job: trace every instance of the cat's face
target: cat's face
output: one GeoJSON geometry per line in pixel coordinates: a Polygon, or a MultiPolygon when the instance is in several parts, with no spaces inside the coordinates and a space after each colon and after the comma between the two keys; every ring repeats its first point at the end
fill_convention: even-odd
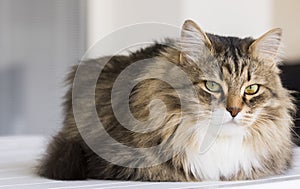
{"type": "Polygon", "coordinates": [[[219,69],[214,70],[215,74],[209,75],[204,74],[197,85],[199,92],[199,99],[209,105],[209,109],[212,109],[212,113],[215,111],[224,111],[223,123],[224,129],[235,129],[235,126],[247,127],[267,119],[272,119],[272,116],[278,116],[272,113],[273,110],[279,108],[280,105],[277,94],[280,90],[277,89],[281,87],[278,77],[277,69],[268,67],[267,65],[261,65],[261,62],[249,59],[240,59],[236,67],[234,61],[230,58],[226,58],[223,61],[219,60],[215,62],[219,69]],[[209,96],[212,98],[202,98],[202,96],[209,96]]]}
{"type": "Polygon", "coordinates": [[[249,38],[241,39],[233,37],[222,37],[204,33],[198,26],[191,22],[186,22],[183,28],[182,35],[182,47],[181,60],[184,66],[198,70],[198,74],[193,74],[193,79],[198,92],[199,99],[208,117],[212,116],[216,113],[222,114],[223,134],[234,134],[239,129],[244,131],[248,127],[252,127],[256,125],[267,124],[272,120],[278,118],[278,111],[276,111],[281,105],[285,91],[282,87],[279,77],[279,71],[276,65],[281,34],[281,29],[272,30],[256,40],[249,38]]]}

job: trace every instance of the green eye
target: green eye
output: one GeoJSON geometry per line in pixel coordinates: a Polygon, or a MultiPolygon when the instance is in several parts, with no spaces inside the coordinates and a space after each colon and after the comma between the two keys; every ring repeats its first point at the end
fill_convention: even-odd
{"type": "Polygon", "coordinates": [[[245,93],[245,94],[249,95],[253,95],[257,93],[259,89],[259,85],[255,84],[251,85],[250,84],[247,88],[246,86],[245,93]]]}
{"type": "Polygon", "coordinates": [[[205,81],[205,86],[209,91],[214,92],[220,92],[221,90],[221,86],[215,82],[211,81],[205,81]]]}

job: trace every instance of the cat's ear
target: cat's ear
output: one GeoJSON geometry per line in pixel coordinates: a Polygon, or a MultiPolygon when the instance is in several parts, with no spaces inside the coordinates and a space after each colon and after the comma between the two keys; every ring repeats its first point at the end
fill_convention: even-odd
{"type": "Polygon", "coordinates": [[[249,47],[249,51],[254,57],[275,62],[276,62],[282,58],[281,46],[282,46],[281,42],[282,38],[282,31],[280,28],[276,28],[271,30],[264,34],[253,42],[249,47]]]}
{"type": "Polygon", "coordinates": [[[206,34],[196,23],[191,20],[186,20],[182,26],[180,44],[181,48],[180,61],[183,62],[191,60],[189,61],[194,61],[200,56],[204,53],[212,50],[212,44],[210,40],[206,34]]]}

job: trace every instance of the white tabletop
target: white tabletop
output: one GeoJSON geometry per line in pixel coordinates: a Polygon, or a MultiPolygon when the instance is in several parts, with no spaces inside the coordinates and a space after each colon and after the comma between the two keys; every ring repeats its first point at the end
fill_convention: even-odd
{"type": "Polygon", "coordinates": [[[136,189],[140,188],[147,189],[166,189],[189,188],[189,189],[196,188],[220,187],[231,188],[264,188],[262,189],[271,188],[300,188],[300,148],[294,148],[294,158],[293,167],[283,175],[260,180],[250,181],[220,182],[160,182],[143,182],[121,181],[88,180],[84,181],[58,181],[42,178],[34,174],[33,167],[36,165],[37,159],[41,157],[47,143],[47,139],[39,136],[9,136],[7,137],[0,137],[0,188],[11,189],[15,188],[28,189],[69,189],[73,188],[86,189],[96,188],[101,189],[110,189],[117,188],[136,189]]]}

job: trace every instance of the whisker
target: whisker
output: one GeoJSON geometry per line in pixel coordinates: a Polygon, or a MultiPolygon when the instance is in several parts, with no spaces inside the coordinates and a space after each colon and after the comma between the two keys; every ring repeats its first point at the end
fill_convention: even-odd
{"type": "MultiPolygon", "coordinates": [[[[258,115],[261,116],[265,116],[266,118],[270,118],[271,116],[272,115],[262,112],[258,115]]],[[[298,117],[296,118],[292,118],[292,120],[297,121],[295,120],[300,120],[300,118],[298,117]]],[[[281,118],[281,120],[289,120],[291,119],[287,119],[281,118]]]]}
{"type": "Polygon", "coordinates": [[[298,137],[296,138],[300,138],[299,134],[293,130],[292,131],[295,135],[296,136],[298,137]]]}

